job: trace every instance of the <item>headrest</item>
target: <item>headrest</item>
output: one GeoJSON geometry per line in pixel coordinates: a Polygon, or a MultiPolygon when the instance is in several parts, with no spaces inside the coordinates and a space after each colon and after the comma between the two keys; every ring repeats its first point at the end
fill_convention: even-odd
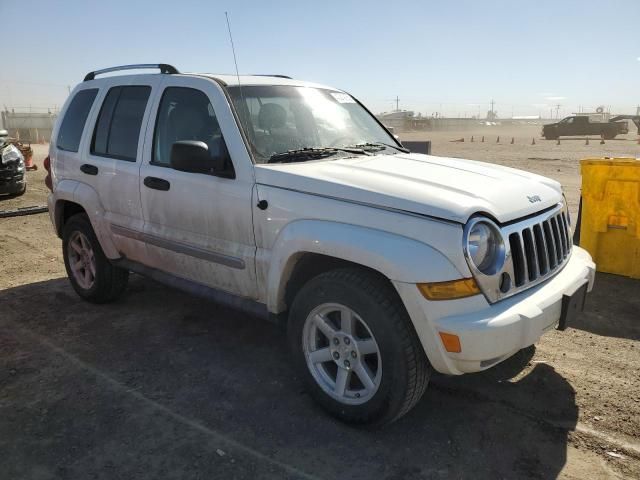
{"type": "Polygon", "coordinates": [[[268,130],[275,128],[282,128],[285,124],[287,115],[286,111],[282,106],[275,103],[266,103],[261,106],[259,113],[259,125],[261,129],[268,130]]]}

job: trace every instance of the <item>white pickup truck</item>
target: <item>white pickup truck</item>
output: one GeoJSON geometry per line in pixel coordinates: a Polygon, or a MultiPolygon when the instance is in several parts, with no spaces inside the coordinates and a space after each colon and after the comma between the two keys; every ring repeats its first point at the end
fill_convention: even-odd
{"type": "Polygon", "coordinates": [[[293,359],[312,396],[327,410],[347,422],[387,423],[406,413],[421,398],[432,370],[455,375],[487,369],[537,341],[545,332],[573,321],[594,281],[594,263],[585,251],[572,245],[569,214],[559,182],[521,171],[479,162],[409,153],[352,95],[333,88],[279,76],[234,76],[180,73],[169,64],[147,64],[112,68],[90,73],[71,93],[55,127],[46,164],[50,218],[63,242],[64,259],[71,285],[82,298],[97,303],[112,301],[125,291],[130,270],[264,317],[286,321],[293,359]],[[161,73],[95,77],[114,70],[159,68],[161,73]]]}

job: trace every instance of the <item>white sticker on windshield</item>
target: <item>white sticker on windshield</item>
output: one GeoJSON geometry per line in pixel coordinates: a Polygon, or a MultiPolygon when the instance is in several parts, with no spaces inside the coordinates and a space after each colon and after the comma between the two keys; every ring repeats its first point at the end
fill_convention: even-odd
{"type": "Polygon", "coordinates": [[[337,102],[342,103],[355,103],[355,100],[349,95],[345,93],[339,92],[330,92],[330,93],[337,102]]]}

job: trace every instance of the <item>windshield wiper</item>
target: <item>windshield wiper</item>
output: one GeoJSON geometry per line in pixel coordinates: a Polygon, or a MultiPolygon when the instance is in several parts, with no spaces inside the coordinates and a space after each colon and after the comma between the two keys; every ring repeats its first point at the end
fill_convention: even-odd
{"type": "Polygon", "coordinates": [[[385,143],[381,142],[366,142],[360,143],[354,145],[355,148],[372,148],[370,147],[377,148],[381,150],[387,147],[395,149],[404,153],[410,153],[409,149],[395,145],[385,143]]]}
{"type": "Polygon", "coordinates": [[[305,147],[303,148],[290,150],[272,155],[269,159],[267,163],[279,163],[305,161],[311,159],[323,158],[335,155],[339,152],[353,153],[354,154],[370,155],[371,154],[361,148],[353,147],[347,147],[343,148],[339,147],[322,147],[318,148],[312,147],[305,147]]]}

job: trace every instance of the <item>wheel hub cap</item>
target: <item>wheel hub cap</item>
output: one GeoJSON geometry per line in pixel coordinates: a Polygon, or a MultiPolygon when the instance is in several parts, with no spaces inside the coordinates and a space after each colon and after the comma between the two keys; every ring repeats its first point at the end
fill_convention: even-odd
{"type": "Polygon", "coordinates": [[[86,236],[81,231],[74,231],[69,239],[67,251],[70,271],[74,279],[79,286],[84,289],[90,289],[95,282],[96,270],[95,256],[91,244],[86,236]]]}
{"type": "Polygon", "coordinates": [[[359,357],[357,347],[357,342],[349,336],[338,332],[334,338],[337,340],[331,347],[332,356],[338,366],[342,366],[348,368],[353,368],[356,362],[359,357]]]}
{"type": "Polygon", "coordinates": [[[365,321],[355,312],[346,306],[338,304],[323,304],[314,309],[307,317],[303,331],[303,347],[308,367],[313,377],[324,392],[342,403],[349,404],[361,404],[372,398],[378,390],[382,377],[382,361],[378,345],[365,321]]]}

